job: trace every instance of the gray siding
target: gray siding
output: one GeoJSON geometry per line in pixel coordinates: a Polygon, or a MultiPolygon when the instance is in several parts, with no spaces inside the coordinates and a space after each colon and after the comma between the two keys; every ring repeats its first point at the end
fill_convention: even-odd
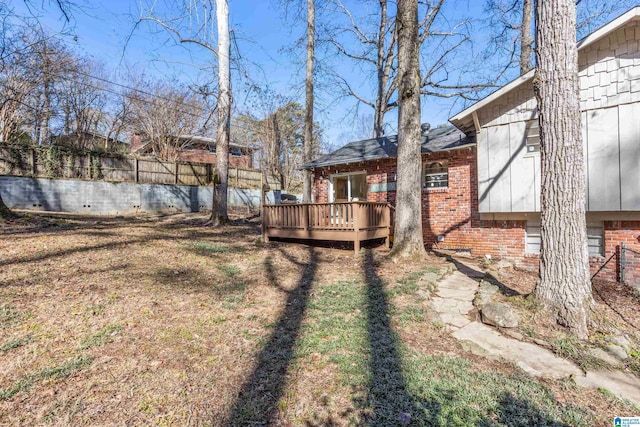
{"type": "Polygon", "coordinates": [[[587,121],[583,124],[587,130],[587,159],[589,166],[587,174],[588,200],[587,210],[592,211],[615,211],[620,210],[620,172],[619,168],[620,156],[618,140],[619,136],[618,129],[618,107],[609,108],[590,111],[586,113],[587,121]]]}
{"type": "Polygon", "coordinates": [[[535,177],[536,161],[537,156],[531,155],[526,155],[525,122],[517,122],[509,125],[510,135],[509,142],[510,140],[511,165],[510,169],[511,177],[511,209],[515,212],[531,212],[536,211],[536,180],[528,177],[535,177]]]}
{"type": "Polygon", "coordinates": [[[482,132],[478,134],[477,155],[478,186],[479,208],[480,212],[490,212],[489,194],[490,190],[489,185],[491,181],[489,173],[489,162],[487,136],[487,132],[482,132]]]}
{"type": "MultiPolygon", "coordinates": [[[[586,207],[588,211],[627,211],[640,210],[640,102],[584,112],[582,117],[586,185],[586,207]]],[[[540,208],[540,153],[530,154],[524,149],[525,127],[523,122],[483,129],[478,139],[479,208],[481,213],[506,212],[538,212],[540,208]],[[510,178],[506,179],[499,173],[506,167],[510,178]]]]}
{"type": "MultiPolygon", "coordinates": [[[[586,167],[586,206],[588,211],[621,211],[640,210],[640,23],[634,22],[580,51],[579,58],[580,92],[586,167]]],[[[525,121],[537,118],[536,103],[529,80],[478,111],[481,129],[477,137],[479,209],[481,213],[524,212],[538,212],[540,208],[540,159],[538,153],[527,153],[525,149],[525,121]]]]}
{"type": "Polygon", "coordinates": [[[621,202],[621,210],[640,210],[640,103],[624,105],[619,106],[620,154],[621,202]]]}
{"type": "Polygon", "coordinates": [[[502,125],[489,128],[488,133],[489,169],[489,178],[490,182],[489,197],[489,201],[491,210],[500,212],[509,211],[511,207],[511,201],[510,197],[511,189],[510,163],[509,136],[509,125],[502,125]]]}

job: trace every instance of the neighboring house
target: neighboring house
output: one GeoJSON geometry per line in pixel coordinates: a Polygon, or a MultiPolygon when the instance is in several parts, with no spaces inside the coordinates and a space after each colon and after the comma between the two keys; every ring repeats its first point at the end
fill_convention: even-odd
{"type": "MultiPolygon", "coordinates": [[[[208,137],[189,135],[179,136],[180,142],[176,160],[182,162],[205,163],[216,164],[216,139],[208,137]]],[[[243,168],[253,168],[253,154],[255,149],[239,144],[229,143],[229,166],[243,168]]],[[[152,152],[150,144],[144,142],[140,135],[135,135],[132,142],[131,149],[132,154],[141,156],[150,155],[152,152]]]]}
{"type": "MultiPolygon", "coordinates": [[[[450,119],[463,134],[456,145],[440,144],[437,139],[456,134],[456,130],[439,128],[430,131],[423,147],[423,231],[426,244],[433,247],[471,250],[473,254],[515,259],[520,265],[537,265],[539,249],[540,166],[536,100],[533,93],[533,71],[522,76],[450,119]]],[[[621,242],[639,251],[640,218],[640,7],[636,7],[578,42],[580,90],[587,179],[587,215],[589,247],[594,269],[615,253],[621,242]]],[[[316,201],[328,201],[354,197],[395,202],[396,147],[394,137],[352,143],[307,165],[314,170],[316,201]]],[[[607,275],[615,276],[615,263],[611,262],[607,275]]]]}

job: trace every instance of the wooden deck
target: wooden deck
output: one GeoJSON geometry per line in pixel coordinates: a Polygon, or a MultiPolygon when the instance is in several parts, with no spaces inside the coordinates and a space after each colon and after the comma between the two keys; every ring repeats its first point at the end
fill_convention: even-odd
{"type": "Polygon", "coordinates": [[[387,203],[365,202],[341,202],[331,203],[264,205],[262,227],[264,241],[268,242],[270,237],[309,240],[346,241],[353,241],[355,253],[359,253],[361,241],[385,238],[385,243],[389,248],[390,225],[390,207],[387,203]]]}

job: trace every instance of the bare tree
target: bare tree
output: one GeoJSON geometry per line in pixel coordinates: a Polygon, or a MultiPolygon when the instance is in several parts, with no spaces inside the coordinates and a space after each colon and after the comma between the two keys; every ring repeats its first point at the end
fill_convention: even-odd
{"type": "Polygon", "coordinates": [[[425,253],[422,231],[421,178],[420,92],[418,0],[399,0],[396,21],[398,40],[399,103],[396,211],[394,234],[394,244],[392,253],[393,257],[420,256],[425,253]]]}
{"type": "MultiPolygon", "coordinates": [[[[260,167],[267,176],[278,180],[282,189],[291,192],[301,192],[303,179],[301,167],[305,163],[303,149],[304,145],[305,119],[305,109],[300,103],[290,101],[286,98],[271,94],[270,91],[260,91],[263,104],[260,118],[255,118],[249,115],[242,115],[235,118],[238,125],[234,128],[235,137],[254,143],[260,148],[260,167]],[[238,135],[242,130],[245,135],[238,135]]],[[[314,122],[312,137],[311,151],[314,156],[318,154],[321,137],[321,131],[318,124],[314,122]]]]}
{"type": "Polygon", "coordinates": [[[370,65],[374,70],[376,76],[375,99],[371,100],[359,93],[346,78],[334,73],[343,93],[370,107],[374,110],[373,125],[373,137],[379,137],[384,135],[384,115],[398,105],[390,100],[397,89],[397,63],[395,21],[388,11],[388,0],[378,0],[377,5],[378,9],[360,22],[344,4],[341,0],[333,0],[338,12],[347,18],[347,24],[342,27],[328,29],[324,31],[333,46],[343,56],[361,63],[370,65]],[[376,21],[374,25],[369,25],[371,20],[376,21]],[[356,41],[355,48],[350,46],[356,41]]]}
{"type": "Polygon", "coordinates": [[[27,46],[21,43],[24,39],[21,34],[13,35],[7,34],[6,29],[3,33],[3,48],[2,61],[0,61],[0,87],[2,95],[0,99],[0,141],[4,142],[15,141],[27,134],[24,130],[29,121],[28,116],[32,111],[29,103],[30,95],[39,85],[36,71],[30,66],[28,53],[22,52],[27,46]],[[22,55],[11,54],[20,50],[22,55]]]}
{"type": "MultiPolygon", "coordinates": [[[[0,194],[0,219],[12,219],[18,216],[6,206],[2,198],[1,191],[0,194]]],[[[65,21],[69,21],[69,11],[73,4],[71,1],[65,0],[56,0],[56,4],[61,12],[65,17],[65,21]]],[[[0,14],[4,18],[8,17],[13,12],[5,5],[0,5],[0,14]]],[[[3,18],[2,27],[2,42],[6,41],[7,39],[6,35],[7,28],[6,23],[3,18]]],[[[2,43],[2,59],[6,59],[8,53],[5,49],[7,45],[2,43]]],[[[18,100],[14,98],[11,101],[15,107],[17,101],[18,104],[22,104],[22,100],[18,100]]],[[[29,0],[25,0],[25,4],[29,4],[29,0]]],[[[1,63],[2,71],[4,71],[4,67],[1,63]]],[[[13,113],[9,115],[15,118],[15,117],[13,113]]],[[[13,132],[18,129],[13,128],[13,132]]],[[[1,104],[5,105],[4,100],[1,104]]]]}
{"type": "MultiPolygon", "coordinates": [[[[525,74],[533,68],[534,41],[535,25],[533,6],[533,0],[487,0],[485,7],[485,12],[488,16],[487,22],[491,35],[490,42],[484,58],[498,57],[498,62],[502,64],[502,75],[511,68],[519,66],[520,74],[525,74]]],[[[611,18],[611,16],[622,12],[636,4],[636,0],[620,0],[616,1],[602,0],[576,0],[577,14],[577,23],[576,28],[578,37],[584,36],[611,18]]]]}
{"type": "Polygon", "coordinates": [[[520,73],[521,75],[525,74],[532,69],[532,57],[534,40],[532,36],[532,30],[533,0],[523,0],[523,11],[522,24],[520,30],[520,73]]]}
{"type": "Polygon", "coordinates": [[[218,39],[218,87],[219,91],[218,102],[217,145],[216,149],[217,159],[216,169],[218,180],[218,187],[214,182],[212,213],[209,221],[211,225],[216,226],[228,221],[227,207],[228,167],[231,109],[230,54],[229,13],[227,0],[216,0],[217,31],[218,39]]]}
{"type": "Polygon", "coordinates": [[[583,339],[587,339],[590,314],[593,304],[589,270],[585,212],[585,174],[580,115],[578,68],[578,55],[576,41],[576,8],[573,0],[559,0],[552,2],[538,1],[536,8],[537,31],[536,70],[534,85],[539,111],[541,146],[541,236],[540,279],[534,291],[536,298],[558,323],[568,327],[574,334],[583,339]]]}
{"type": "Polygon", "coordinates": [[[107,107],[109,101],[107,89],[101,86],[105,84],[98,85],[94,76],[99,76],[103,67],[87,58],[74,58],[71,69],[67,71],[65,80],[61,82],[60,105],[64,115],[62,136],[71,144],[79,149],[89,148],[88,144],[95,141],[90,135],[99,135],[108,126],[107,107]]]}
{"type": "Polygon", "coordinates": [[[136,28],[144,23],[152,23],[165,30],[166,34],[179,44],[195,45],[205,49],[217,60],[217,76],[218,88],[217,111],[218,115],[216,152],[217,158],[216,171],[217,183],[214,187],[212,214],[208,224],[215,225],[228,221],[227,206],[227,194],[229,143],[231,111],[231,103],[230,64],[231,48],[229,28],[229,13],[227,0],[185,0],[182,4],[169,9],[168,13],[174,13],[174,16],[159,16],[156,11],[157,2],[147,1],[138,20],[135,25],[136,28]],[[214,10],[217,23],[217,35],[213,35],[214,10]]]}
{"type": "MultiPolygon", "coordinates": [[[[303,163],[309,163],[312,159],[314,141],[314,136],[313,132],[314,124],[313,115],[314,111],[314,76],[315,54],[315,0],[307,0],[307,35],[306,58],[305,91],[305,114],[304,131],[303,154],[303,163]]],[[[312,202],[312,174],[311,170],[305,169],[303,172],[303,202],[308,203],[312,202]]]]}
{"type": "MultiPolygon", "coordinates": [[[[352,61],[366,72],[374,75],[373,95],[364,94],[360,82],[355,82],[337,73],[332,73],[343,94],[353,98],[357,105],[364,105],[373,109],[373,137],[383,136],[385,132],[385,115],[398,107],[397,92],[399,83],[396,23],[388,0],[371,0],[363,2],[357,9],[349,10],[341,0],[332,0],[338,20],[322,32],[341,57],[352,61]]],[[[468,31],[469,19],[450,20],[445,16],[443,10],[446,0],[419,0],[419,48],[421,59],[420,84],[422,96],[429,97],[476,99],[479,92],[494,84],[475,73],[459,73],[461,67],[471,68],[471,60],[457,61],[456,57],[464,46],[470,47],[470,37],[468,31]],[[450,74],[455,71],[461,76],[453,81],[450,74]]]]}
{"type": "Polygon", "coordinates": [[[129,125],[132,131],[140,134],[144,142],[156,158],[164,160],[175,161],[180,151],[190,145],[190,141],[180,136],[198,133],[206,119],[202,102],[188,89],[173,87],[165,83],[157,82],[138,87],[143,90],[131,91],[127,96],[130,110],[129,119],[129,125]]]}

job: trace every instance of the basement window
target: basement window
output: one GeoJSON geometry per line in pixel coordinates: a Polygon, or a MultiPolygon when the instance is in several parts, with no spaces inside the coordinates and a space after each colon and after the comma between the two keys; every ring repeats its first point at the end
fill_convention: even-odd
{"type": "Polygon", "coordinates": [[[425,164],[424,171],[424,184],[425,188],[429,189],[434,188],[448,188],[448,165],[446,161],[440,161],[438,162],[430,162],[425,164]]]}
{"type": "MultiPolygon", "coordinates": [[[[603,222],[597,223],[587,223],[587,229],[588,251],[590,257],[599,256],[604,256],[604,233],[603,222]]],[[[525,252],[531,254],[539,254],[541,247],[540,221],[527,221],[525,233],[525,252]]]]}
{"type": "Polygon", "coordinates": [[[604,231],[603,222],[597,223],[587,223],[587,232],[588,248],[589,256],[604,256],[604,231]]]}
{"type": "Polygon", "coordinates": [[[540,151],[540,141],[539,122],[536,118],[536,120],[531,120],[526,122],[526,128],[525,132],[526,136],[526,153],[535,153],[540,151]]]}
{"type": "Polygon", "coordinates": [[[529,220],[526,224],[525,235],[525,252],[531,254],[539,254],[541,246],[540,221],[533,221],[529,220]]]}

